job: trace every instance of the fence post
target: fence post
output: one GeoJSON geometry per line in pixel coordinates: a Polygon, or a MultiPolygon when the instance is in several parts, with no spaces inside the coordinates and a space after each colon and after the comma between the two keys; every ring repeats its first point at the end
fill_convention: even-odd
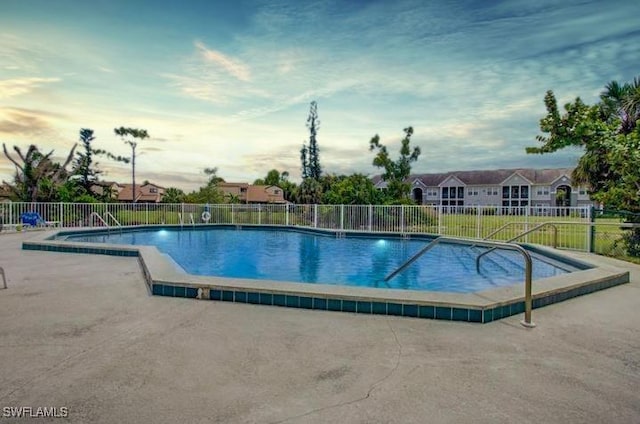
{"type": "Polygon", "coordinates": [[[339,205],[341,206],[340,213],[340,229],[343,230],[344,228],[344,205],[339,205]]]}
{"type": "Polygon", "coordinates": [[[288,226],[289,224],[289,205],[288,203],[284,205],[285,209],[285,225],[288,226]]]}
{"type": "Polygon", "coordinates": [[[441,204],[437,206],[438,215],[438,219],[437,223],[438,227],[436,230],[436,234],[443,234],[441,233],[442,223],[441,221],[442,217],[442,206],[441,204]]]}
{"type": "Polygon", "coordinates": [[[373,205],[370,204],[369,207],[368,226],[368,231],[371,232],[372,230],[373,209],[373,205]]]}
{"type": "Polygon", "coordinates": [[[14,224],[13,219],[13,202],[10,201],[9,204],[9,224],[12,225],[14,224]]]}
{"type": "Polygon", "coordinates": [[[595,218],[595,208],[592,204],[589,209],[589,222],[592,224],[589,226],[588,249],[589,253],[595,253],[595,239],[596,235],[595,218]]]}
{"type": "Polygon", "coordinates": [[[314,210],[314,227],[317,228],[318,214],[318,206],[316,203],[314,206],[313,204],[314,210]]]}
{"type": "Polygon", "coordinates": [[[400,215],[401,213],[400,220],[400,232],[403,233],[404,231],[404,205],[400,205],[400,215]]]}
{"type": "Polygon", "coordinates": [[[235,223],[234,214],[234,205],[235,204],[231,203],[231,224],[234,224],[235,223]]]}
{"type": "Polygon", "coordinates": [[[258,225],[261,225],[261,213],[262,205],[260,204],[257,205],[258,211],[258,225]]]}
{"type": "Polygon", "coordinates": [[[481,235],[482,234],[481,229],[481,208],[483,208],[479,205],[477,206],[476,228],[477,226],[476,237],[477,239],[481,239],[482,238],[481,235]]]}
{"type": "MultiPolygon", "coordinates": [[[[525,209],[525,223],[526,221],[525,227],[525,231],[528,231],[529,229],[529,221],[530,209],[528,205],[527,205],[525,209]]],[[[525,237],[525,242],[529,243],[529,236],[528,233],[525,237]]]]}

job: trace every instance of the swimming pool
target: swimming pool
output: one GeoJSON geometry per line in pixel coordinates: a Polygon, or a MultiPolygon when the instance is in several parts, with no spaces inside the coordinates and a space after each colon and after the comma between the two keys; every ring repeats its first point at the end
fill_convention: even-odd
{"type": "MultiPolygon", "coordinates": [[[[384,281],[384,277],[396,269],[432,239],[407,240],[381,237],[339,237],[310,232],[260,229],[210,228],[202,230],[155,229],[143,231],[91,235],[87,234],[66,237],[70,240],[130,245],[152,245],[168,255],[190,274],[210,276],[369,287],[379,288],[469,293],[524,282],[524,265],[522,256],[512,251],[494,251],[483,260],[480,272],[476,271],[475,260],[486,248],[449,244],[439,245],[389,281],[384,281]]],[[[568,265],[550,261],[534,253],[533,258],[533,278],[538,279],[564,274],[576,269],[568,265]]]]}
{"type": "Polygon", "coordinates": [[[272,225],[248,226],[209,224],[190,227],[174,225],[111,228],[66,229],[34,235],[21,243],[24,250],[124,256],[137,258],[151,295],[308,309],[486,323],[524,312],[528,304],[534,309],[628,282],[630,273],[588,262],[557,250],[531,245],[524,246],[534,261],[534,280],[532,285],[523,284],[522,259],[502,250],[491,252],[482,259],[479,276],[475,271],[475,259],[482,249],[474,246],[482,241],[456,238],[439,238],[434,248],[386,284],[383,277],[432,240],[434,236],[396,233],[347,232],[306,227],[272,225]],[[201,245],[205,248],[196,255],[191,245],[201,245]],[[525,286],[532,288],[531,297],[524,296],[525,286]],[[456,244],[466,248],[458,251],[456,244]]]}

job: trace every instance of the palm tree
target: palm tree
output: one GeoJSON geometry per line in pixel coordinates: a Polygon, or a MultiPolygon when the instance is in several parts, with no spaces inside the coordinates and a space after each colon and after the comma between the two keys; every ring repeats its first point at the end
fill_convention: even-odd
{"type": "Polygon", "coordinates": [[[185,194],[183,190],[174,187],[170,187],[166,189],[164,194],[162,198],[162,203],[180,203],[184,202],[185,194]]]}
{"type": "Polygon", "coordinates": [[[638,119],[640,119],[640,77],[635,77],[632,83],[626,83],[622,85],[616,81],[609,82],[600,96],[602,101],[601,110],[606,120],[610,122],[616,118],[620,119],[621,124],[620,131],[623,134],[629,134],[635,129],[638,119]]]}
{"type": "Polygon", "coordinates": [[[10,155],[5,144],[3,142],[3,151],[8,160],[12,162],[16,168],[16,173],[14,179],[14,184],[11,188],[18,199],[22,201],[33,202],[40,200],[51,200],[55,188],[63,183],[66,178],[66,166],[72,161],[76,145],[73,146],[65,162],[61,165],[52,161],[51,157],[54,151],[44,154],[34,144],[30,145],[25,153],[17,146],[12,146],[18,157],[17,160],[10,155]],[[46,190],[48,193],[41,193],[46,190]]]}
{"type": "Polygon", "coordinates": [[[224,196],[228,204],[240,204],[241,202],[241,200],[239,196],[235,194],[231,193],[228,193],[224,196]]]}
{"type": "Polygon", "coordinates": [[[630,117],[633,122],[634,128],[636,124],[637,126],[637,121],[640,120],[640,77],[635,77],[632,83],[628,84],[628,91],[622,103],[622,107],[630,117]]]}

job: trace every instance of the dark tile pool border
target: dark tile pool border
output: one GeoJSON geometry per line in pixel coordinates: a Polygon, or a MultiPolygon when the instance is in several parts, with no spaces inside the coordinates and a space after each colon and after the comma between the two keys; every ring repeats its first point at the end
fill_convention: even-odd
{"type": "MultiPolygon", "coordinates": [[[[385,295],[385,290],[326,286],[315,288],[310,284],[274,282],[274,290],[263,282],[188,275],[167,257],[151,246],[128,246],[73,242],[55,239],[56,235],[105,233],[104,230],[85,230],[76,231],[63,230],[53,235],[42,235],[39,240],[24,241],[22,246],[24,250],[137,257],[152,295],[305,309],[314,310],[347,312],[361,314],[384,315],[478,323],[488,323],[524,312],[524,297],[512,288],[475,296],[463,294],[406,291],[406,299],[385,295]]],[[[541,254],[549,254],[555,260],[563,261],[581,269],[592,268],[572,274],[584,273],[585,279],[567,278],[564,285],[561,277],[555,277],[544,283],[547,288],[534,292],[532,308],[536,309],[590,293],[629,282],[629,273],[595,268],[589,264],[540,247],[531,248],[541,254]]],[[[259,229],[284,229],[337,236],[342,236],[342,232],[281,226],[260,226],[259,229]]],[[[166,226],[131,227],[132,230],[167,228],[166,226]]],[[[226,225],[196,227],[200,229],[215,227],[239,227],[226,225]]],[[[358,234],[358,236],[378,237],[382,234],[358,234]]],[[[171,230],[179,230],[181,226],[168,226],[171,230]]],[[[434,236],[424,235],[426,241],[434,236]]]]}
{"type": "MultiPolygon", "coordinates": [[[[439,306],[426,304],[371,301],[336,297],[301,296],[297,294],[287,294],[218,287],[203,288],[196,285],[190,286],[163,284],[152,282],[151,286],[153,295],[193,298],[228,302],[245,303],[282,307],[344,312],[363,314],[384,315],[480,323],[488,323],[500,319],[524,313],[524,301],[518,300],[490,308],[439,306]],[[200,297],[198,289],[203,290],[200,297]]],[[[624,277],[619,277],[578,287],[547,295],[541,295],[533,298],[533,309],[536,309],[628,282],[624,277]]]]}

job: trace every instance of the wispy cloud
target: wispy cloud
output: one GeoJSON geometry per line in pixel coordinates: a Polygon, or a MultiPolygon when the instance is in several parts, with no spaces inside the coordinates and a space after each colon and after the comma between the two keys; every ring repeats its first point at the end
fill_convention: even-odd
{"type": "Polygon", "coordinates": [[[238,59],[227,56],[220,52],[209,48],[203,43],[197,40],[194,44],[205,63],[213,64],[219,66],[231,75],[241,81],[249,81],[251,75],[249,67],[238,59]]]}
{"type": "Polygon", "coordinates": [[[29,78],[19,78],[3,80],[0,80],[0,99],[7,98],[24,94],[29,93],[47,84],[60,81],[60,78],[44,78],[33,77],[29,78]]]}
{"type": "Polygon", "coordinates": [[[0,107],[0,134],[8,135],[13,137],[18,136],[28,136],[28,137],[49,135],[56,131],[51,119],[60,115],[47,112],[20,108],[0,107]]]}
{"type": "MultiPolygon", "coordinates": [[[[144,140],[148,148],[140,163],[140,172],[159,177],[165,169],[179,169],[193,185],[205,180],[197,170],[217,165],[226,179],[249,181],[266,173],[272,166],[298,174],[300,145],[308,135],[305,125],[310,100],[317,100],[322,124],[319,135],[321,159],[328,173],[375,172],[367,148],[368,140],[377,132],[395,155],[402,136],[402,128],[410,124],[416,128],[412,143],[422,147],[423,155],[413,168],[417,172],[513,166],[571,166],[580,152],[570,151],[541,156],[525,155],[524,147],[534,144],[544,112],[544,91],[553,89],[561,104],[580,95],[587,102],[596,101],[598,93],[609,80],[627,81],[637,75],[640,58],[639,3],[626,0],[597,0],[478,2],[459,0],[426,2],[414,0],[352,2],[347,0],[303,2],[291,0],[250,0],[241,7],[218,8],[207,2],[180,9],[171,30],[152,21],[142,23],[141,32],[123,37],[112,27],[100,26],[115,16],[77,15],[82,25],[72,27],[54,19],[38,34],[21,29],[19,16],[9,16],[7,23],[18,22],[0,35],[0,106],[11,106],[0,113],[0,128],[27,144],[29,132],[57,128],[63,135],[46,141],[61,146],[64,140],[77,139],[77,128],[86,124],[97,130],[100,146],[126,155],[125,145],[111,133],[113,126],[123,124],[146,128],[157,140],[144,140]],[[52,107],[65,112],[65,119],[34,112],[52,107]],[[203,25],[195,15],[212,17],[203,25]]],[[[127,177],[127,168],[109,165],[115,175],[127,177]]]]}

